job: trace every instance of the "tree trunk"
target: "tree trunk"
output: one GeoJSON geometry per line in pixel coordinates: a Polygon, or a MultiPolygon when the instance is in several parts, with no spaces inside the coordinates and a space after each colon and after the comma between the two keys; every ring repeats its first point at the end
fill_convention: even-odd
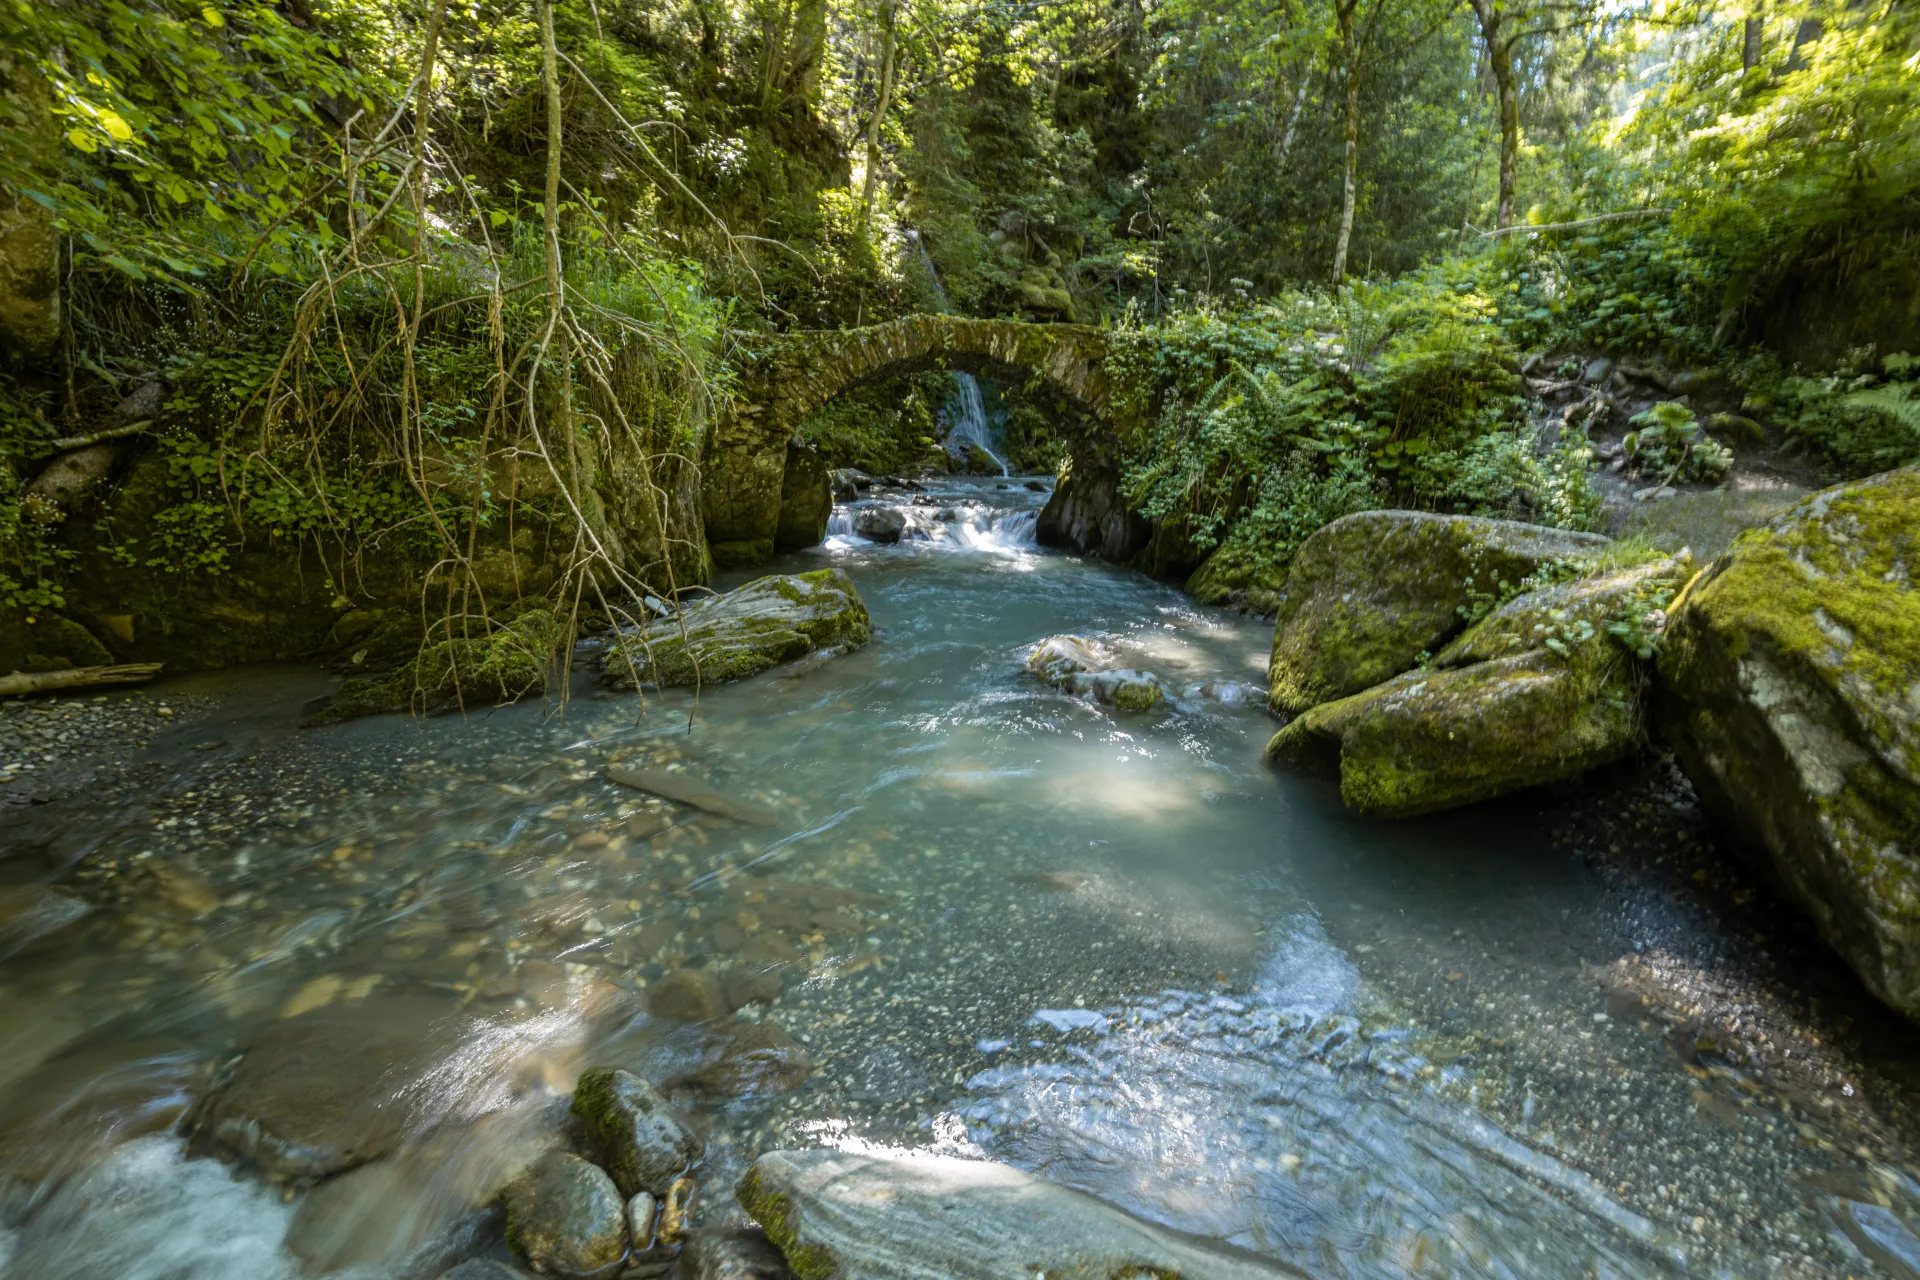
{"type": "Polygon", "coordinates": [[[1519,123],[1516,80],[1513,63],[1513,48],[1516,37],[1504,34],[1505,14],[1492,0],[1472,0],[1487,53],[1489,70],[1495,82],[1500,132],[1499,179],[1495,229],[1503,229],[1513,224],[1516,202],[1519,123]]]}
{"type": "MultiPolygon", "coordinates": [[[[12,358],[37,363],[45,360],[58,346],[62,332],[60,281],[61,238],[53,223],[53,213],[38,202],[15,191],[0,202],[0,350],[12,358]]],[[[48,158],[58,157],[60,145],[49,85],[22,52],[0,54],[0,83],[14,118],[48,158]]]]}
{"type": "Polygon", "coordinates": [[[1764,15],[1761,7],[1757,6],[1745,19],[1743,37],[1743,71],[1750,71],[1759,65],[1762,55],[1762,42],[1764,31],[1764,15]]]}
{"type": "Polygon", "coordinates": [[[1356,196],[1359,101],[1359,52],[1355,41],[1353,26],[1354,10],[1358,0],[1353,3],[1337,5],[1337,12],[1346,72],[1346,100],[1344,134],[1343,202],[1332,273],[1333,284],[1337,288],[1345,279],[1355,212],[1356,196]]]}
{"type": "Polygon", "coordinates": [[[862,196],[862,221],[870,220],[880,161],[879,134],[892,92],[895,67],[895,28],[893,4],[889,3],[885,11],[881,74],[874,110],[869,122],[866,141],[866,160],[862,196]]]}
{"type": "Polygon", "coordinates": [[[1294,96],[1292,105],[1283,131],[1278,140],[1275,156],[1276,175],[1283,172],[1294,143],[1315,68],[1314,62],[1309,62],[1302,72],[1299,86],[1294,96]]]}

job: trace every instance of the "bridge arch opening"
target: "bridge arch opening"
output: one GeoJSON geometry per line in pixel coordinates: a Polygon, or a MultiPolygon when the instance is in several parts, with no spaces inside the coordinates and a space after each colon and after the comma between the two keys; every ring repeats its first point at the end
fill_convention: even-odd
{"type": "Polygon", "coordinates": [[[806,545],[802,532],[815,513],[830,508],[831,498],[824,464],[794,443],[799,428],[811,415],[849,391],[932,369],[956,371],[1015,385],[1036,381],[1098,428],[1111,422],[1111,392],[1105,367],[1106,334],[1090,327],[922,315],[856,330],[795,332],[765,339],[741,362],[739,391],[725,415],[711,427],[702,455],[701,501],[707,539],[717,568],[769,560],[778,545],[806,545]]]}

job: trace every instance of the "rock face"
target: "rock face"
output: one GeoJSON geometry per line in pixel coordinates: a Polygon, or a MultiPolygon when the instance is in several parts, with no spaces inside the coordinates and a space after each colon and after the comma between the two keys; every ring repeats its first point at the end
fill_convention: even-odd
{"type": "Polygon", "coordinates": [[[1295,716],[1318,704],[1356,694],[1413,667],[1420,653],[1436,651],[1466,625],[1459,610],[1477,595],[1495,596],[1502,581],[1515,583],[1550,561],[1591,555],[1607,543],[1600,535],[1563,531],[1509,521],[1402,511],[1373,511],[1342,517],[1316,532],[1300,547],[1280,596],[1269,676],[1269,705],[1275,712],[1295,716]]]}
{"type": "Polygon", "coordinates": [[[662,1098],[645,1079],[614,1068],[595,1068],[583,1073],[577,1085],[572,1106],[573,1112],[587,1120],[604,1152],[607,1167],[621,1193],[631,1198],[643,1192],[662,1197],[678,1176],[699,1157],[701,1146],[681,1125],[662,1098]]]}
{"type": "Polygon", "coordinates": [[[1271,1280],[1297,1272],[1248,1256],[1217,1252],[1133,1218],[1094,1198],[1001,1164],[935,1156],[895,1158],[830,1150],[782,1150],[763,1154],[738,1185],[739,1200],[781,1248],[794,1273],[809,1280],[994,1280],[1037,1275],[1088,1280],[1157,1276],[1191,1280],[1271,1280]]]}
{"type": "Polygon", "coordinates": [[[628,1253],[628,1234],[624,1203],[611,1179],[603,1170],[571,1153],[556,1152],[535,1163],[503,1193],[508,1241],[525,1256],[536,1273],[584,1277],[609,1270],[628,1253]]]}
{"type": "Polygon", "coordinates": [[[1708,807],[1768,860],[1784,887],[1810,912],[1824,935],[1883,1000],[1920,1018],[1920,586],[1920,468],[1910,467],[1819,493],[1739,538],[1675,603],[1662,662],[1661,725],[1708,807]]]}
{"type": "Polygon", "coordinates": [[[743,677],[810,653],[850,649],[865,644],[872,635],[869,615],[850,579],[841,569],[824,569],[798,575],[764,577],[723,596],[709,598],[647,628],[643,637],[623,636],[604,658],[604,671],[614,683],[631,687],[635,680],[658,685],[717,683],[743,677]]]}
{"type": "Polygon", "coordinates": [[[774,535],[775,549],[786,550],[815,546],[824,540],[834,498],[832,482],[824,457],[811,447],[789,443],[780,500],[780,512],[774,535]]]}
{"type": "Polygon", "coordinates": [[[1481,620],[1436,655],[1429,666],[1406,672],[1360,693],[1315,706],[1289,723],[1268,743],[1267,758],[1299,768],[1339,775],[1343,800],[1352,808],[1382,816],[1408,816],[1476,801],[1573,776],[1625,755],[1643,741],[1642,674],[1634,658],[1606,632],[1609,622],[1630,616],[1645,619],[1676,587],[1684,564],[1665,559],[1524,593],[1481,620]]]}
{"type": "Polygon", "coordinates": [[[1048,683],[1083,697],[1090,695],[1098,702],[1128,710],[1147,710],[1162,701],[1165,693],[1157,677],[1147,672],[1117,666],[1119,656],[1101,642],[1075,636],[1056,636],[1040,643],[1028,654],[1027,667],[1048,683]]]}
{"type": "Polygon", "coordinates": [[[1035,537],[1041,545],[1059,547],[1118,563],[1128,562],[1149,543],[1152,531],[1148,520],[1131,511],[1119,491],[1118,470],[1090,456],[1084,459],[1076,456],[1074,469],[1058,483],[1037,520],[1035,537]]]}

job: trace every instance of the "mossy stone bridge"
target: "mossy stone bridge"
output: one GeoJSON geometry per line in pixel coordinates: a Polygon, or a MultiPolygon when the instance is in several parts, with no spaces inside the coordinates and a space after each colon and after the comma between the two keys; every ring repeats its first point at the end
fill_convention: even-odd
{"type": "Polygon", "coordinates": [[[1039,324],[938,315],[918,315],[853,330],[797,331],[760,340],[741,362],[741,389],[728,412],[710,431],[703,453],[702,514],[717,568],[769,559],[776,547],[816,543],[832,500],[825,468],[811,452],[790,446],[805,418],[848,389],[909,373],[942,367],[1020,383],[1035,375],[1098,421],[1110,420],[1105,333],[1087,326],[1039,324]]]}

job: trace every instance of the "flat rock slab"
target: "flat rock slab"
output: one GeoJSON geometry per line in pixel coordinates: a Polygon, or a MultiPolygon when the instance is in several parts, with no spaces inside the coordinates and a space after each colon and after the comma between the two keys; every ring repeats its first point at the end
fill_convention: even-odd
{"type": "Polygon", "coordinates": [[[1151,1276],[1163,1280],[1265,1280],[1301,1274],[1265,1259],[1218,1250],[1139,1220],[1091,1196],[1042,1180],[1008,1165],[940,1156],[889,1157],[821,1149],[772,1151],[760,1157],[739,1184],[739,1200],[781,1248],[795,1272],[814,1280],[999,1280],[1045,1275],[1048,1280],[1115,1280],[1151,1276]]]}
{"type": "Polygon", "coordinates": [[[391,1152],[401,1140],[408,1118],[404,1088],[437,1062],[457,1041],[459,1021],[443,1003],[396,997],[328,1007],[275,1023],[249,1042],[236,1068],[187,1119],[191,1148],[199,1153],[218,1151],[253,1163],[270,1181],[306,1183],[351,1169],[391,1152]]]}
{"type": "Polygon", "coordinates": [[[728,795],[697,776],[648,767],[609,766],[605,776],[613,783],[643,791],[733,820],[753,825],[776,825],[781,817],[771,807],[728,795]]]}

